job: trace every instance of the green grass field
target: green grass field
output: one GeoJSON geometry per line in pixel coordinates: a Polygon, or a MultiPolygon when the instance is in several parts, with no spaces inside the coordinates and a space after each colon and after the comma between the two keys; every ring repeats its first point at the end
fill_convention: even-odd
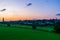
{"type": "Polygon", "coordinates": [[[37,30],[32,30],[31,28],[33,27],[24,25],[19,25],[15,24],[17,25],[12,25],[11,27],[7,27],[7,25],[5,24],[0,24],[0,40],[60,40],[60,34],[52,33],[48,32],[38,31],[38,29],[50,30],[52,28],[40,28],[42,27],[39,28],[38,26],[37,30]]]}

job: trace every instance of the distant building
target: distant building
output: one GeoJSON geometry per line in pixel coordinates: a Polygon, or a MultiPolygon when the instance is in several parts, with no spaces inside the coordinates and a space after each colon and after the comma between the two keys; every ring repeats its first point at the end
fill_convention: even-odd
{"type": "Polygon", "coordinates": [[[4,16],[2,19],[2,22],[4,22],[4,16]]]}

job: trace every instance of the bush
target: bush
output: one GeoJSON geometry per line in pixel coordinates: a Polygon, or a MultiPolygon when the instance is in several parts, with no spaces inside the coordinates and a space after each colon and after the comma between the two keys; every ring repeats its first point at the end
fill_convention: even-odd
{"type": "Polygon", "coordinates": [[[60,22],[56,22],[54,27],[54,31],[57,33],[60,33],[60,22]]]}
{"type": "Polygon", "coordinates": [[[9,22],[7,25],[9,28],[11,26],[9,22]]]}
{"type": "Polygon", "coordinates": [[[36,29],[36,26],[34,25],[33,24],[32,29],[36,29]]]}
{"type": "Polygon", "coordinates": [[[36,25],[35,21],[33,21],[32,28],[32,29],[36,29],[36,25]]]}

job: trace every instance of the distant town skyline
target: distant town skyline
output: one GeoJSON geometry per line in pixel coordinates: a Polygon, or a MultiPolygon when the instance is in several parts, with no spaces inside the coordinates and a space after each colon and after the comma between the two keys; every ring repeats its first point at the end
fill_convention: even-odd
{"type": "Polygon", "coordinates": [[[60,0],[0,0],[0,10],[2,10],[2,9],[6,9],[6,11],[3,12],[0,12],[0,20],[2,20],[3,17],[5,18],[5,20],[23,20],[26,19],[27,20],[27,19],[53,19],[53,18],[58,18],[59,20],[60,16],[56,16],[56,14],[60,13],[60,0]],[[32,5],[29,6],[27,6],[27,4],[32,3],[32,5]],[[27,7],[26,6],[27,6],[27,7]]]}

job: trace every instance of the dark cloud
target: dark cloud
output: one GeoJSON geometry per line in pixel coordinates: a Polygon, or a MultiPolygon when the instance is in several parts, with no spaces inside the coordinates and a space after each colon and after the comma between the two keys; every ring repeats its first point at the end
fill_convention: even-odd
{"type": "Polygon", "coordinates": [[[27,6],[31,6],[32,4],[33,3],[28,3],[27,6]]]}
{"type": "Polygon", "coordinates": [[[3,9],[1,10],[0,11],[2,12],[6,10],[7,9],[3,9]]]}
{"type": "Polygon", "coordinates": [[[60,12],[59,14],[56,14],[56,16],[60,16],[60,12]]]}

